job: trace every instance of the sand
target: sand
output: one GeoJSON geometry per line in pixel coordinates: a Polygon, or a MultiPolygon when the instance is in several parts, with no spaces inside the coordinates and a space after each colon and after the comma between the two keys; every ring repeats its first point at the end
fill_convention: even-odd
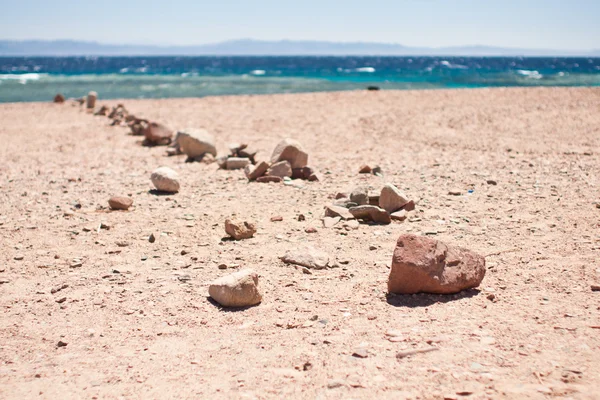
{"type": "Polygon", "coordinates": [[[36,398],[385,398],[439,399],[444,398],[600,398],[600,293],[591,289],[600,283],[600,239],[599,222],[600,88],[510,89],[362,92],[122,101],[134,114],[160,121],[172,128],[204,127],[216,135],[220,154],[233,142],[247,141],[269,153],[281,138],[292,137],[303,143],[310,155],[309,163],[325,174],[322,182],[301,182],[295,185],[248,183],[242,171],[218,171],[216,164],[185,163],[185,157],[165,157],[165,147],[141,147],[140,138],[127,135],[127,128],[109,126],[106,117],[94,117],[73,106],[46,103],[0,104],[0,283],[0,397],[7,399],[36,398]],[[487,256],[487,274],[479,289],[448,296],[434,295],[386,296],[386,284],[396,239],[404,233],[426,234],[487,256]],[[323,208],[337,192],[365,184],[376,190],[389,181],[419,202],[407,221],[386,225],[362,225],[354,231],[322,227],[323,208]],[[263,303],[241,311],[223,310],[207,299],[209,282],[244,267],[259,272],[263,303]],[[311,243],[337,260],[340,267],[306,273],[278,260],[287,250],[311,243]],[[159,197],[151,193],[150,172],[159,166],[168,166],[179,172],[182,187],[179,194],[159,197]],[[225,218],[254,219],[259,229],[254,239],[223,242],[225,218]],[[128,212],[108,212],[108,198],[114,195],[132,195],[135,204],[128,212]],[[357,174],[361,164],[380,165],[385,177],[357,174]],[[397,358],[397,353],[432,347],[440,350],[397,358]],[[317,233],[304,232],[313,225],[317,233]]]}

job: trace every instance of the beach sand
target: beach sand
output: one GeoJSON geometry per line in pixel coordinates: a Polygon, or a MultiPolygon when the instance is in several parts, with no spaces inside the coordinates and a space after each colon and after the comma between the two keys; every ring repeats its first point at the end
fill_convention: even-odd
{"type": "Polygon", "coordinates": [[[185,163],[185,156],[165,157],[165,147],[146,148],[123,127],[110,127],[106,117],[95,117],[74,106],[45,103],[0,104],[0,234],[2,245],[0,260],[0,396],[4,398],[420,398],[600,398],[600,293],[591,289],[600,283],[600,197],[599,186],[600,124],[600,88],[521,88],[505,89],[357,92],[122,101],[133,114],[159,121],[176,130],[188,127],[204,127],[216,136],[219,152],[225,154],[229,143],[246,141],[269,153],[283,137],[299,139],[310,155],[309,163],[325,174],[323,182],[302,182],[298,185],[248,183],[243,172],[218,170],[217,164],[185,163]],[[386,284],[396,239],[403,233],[424,234],[487,255],[487,274],[479,289],[448,296],[432,295],[386,296],[386,284]],[[322,227],[323,208],[338,193],[363,184],[375,190],[387,182],[394,183],[419,203],[407,221],[386,225],[363,225],[353,231],[322,227]],[[208,300],[208,282],[247,266],[259,272],[263,303],[242,311],[225,311],[208,300]],[[339,261],[339,268],[314,271],[309,275],[279,260],[280,255],[309,242],[339,261]],[[151,195],[150,172],[164,164],[180,173],[181,193],[168,196],[151,195]],[[258,231],[253,239],[223,242],[225,219],[232,216],[257,221],[258,231]],[[108,212],[107,201],[112,195],[132,195],[135,204],[128,212],[108,212]],[[357,174],[361,164],[380,165],[385,177],[357,174]],[[397,359],[397,352],[432,347],[440,350],[397,359]],[[400,339],[389,340],[388,330],[400,331],[400,339]],[[282,222],[271,222],[272,216],[283,216],[282,222]],[[449,196],[452,189],[464,195],[449,196]],[[304,232],[313,225],[317,233],[304,232]]]}

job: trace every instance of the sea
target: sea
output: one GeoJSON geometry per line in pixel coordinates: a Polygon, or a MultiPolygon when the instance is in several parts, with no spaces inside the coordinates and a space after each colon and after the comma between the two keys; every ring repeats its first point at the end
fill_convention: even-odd
{"type": "Polygon", "coordinates": [[[75,98],[84,96],[91,90],[98,92],[100,99],[145,99],[311,92],[359,90],[372,86],[387,90],[500,87],[579,86],[600,86],[600,58],[480,57],[381,57],[267,56],[219,56],[181,57],[165,56],[161,57],[0,57],[0,102],[19,102],[48,101],[58,93],[75,98]]]}

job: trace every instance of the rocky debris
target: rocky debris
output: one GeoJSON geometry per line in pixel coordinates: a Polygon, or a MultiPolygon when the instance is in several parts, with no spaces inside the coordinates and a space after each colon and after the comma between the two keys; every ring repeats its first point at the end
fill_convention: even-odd
{"type": "Polygon", "coordinates": [[[179,136],[177,141],[182,152],[192,159],[205,154],[205,153],[209,153],[216,157],[217,153],[214,136],[204,129],[196,129],[190,128],[178,132],[179,136]]]}
{"type": "Polygon", "coordinates": [[[108,114],[109,108],[108,106],[104,105],[102,105],[99,110],[94,113],[95,116],[105,116],[108,114]]]}
{"type": "Polygon", "coordinates": [[[267,171],[269,167],[268,163],[264,161],[261,161],[255,165],[249,164],[245,167],[244,171],[248,180],[252,181],[264,175],[267,171]]]}
{"type": "Polygon", "coordinates": [[[458,196],[462,195],[462,191],[460,189],[454,188],[450,190],[449,189],[448,194],[454,196],[458,196]]]}
{"type": "Polygon", "coordinates": [[[271,165],[271,167],[266,171],[266,176],[276,176],[281,178],[288,177],[292,177],[292,169],[290,163],[287,161],[281,161],[271,165]]]}
{"type": "Polygon", "coordinates": [[[427,237],[405,234],[399,237],[394,252],[392,264],[388,282],[388,292],[398,294],[412,294],[422,292],[440,294],[450,294],[457,293],[463,290],[479,286],[485,275],[485,258],[467,249],[450,245],[427,237]]]}
{"type": "Polygon", "coordinates": [[[145,144],[149,146],[153,146],[166,145],[170,144],[173,136],[173,132],[168,128],[162,124],[154,122],[150,122],[143,131],[143,135],[145,136],[145,144]]]}
{"type": "Polygon", "coordinates": [[[167,149],[167,155],[170,156],[180,155],[183,154],[179,143],[179,139],[181,135],[180,132],[177,132],[171,144],[167,149]]]}
{"type": "Polygon", "coordinates": [[[372,168],[368,165],[362,165],[359,169],[359,174],[370,174],[372,172],[372,168]]]}
{"type": "Polygon", "coordinates": [[[320,269],[325,269],[329,264],[329,255],[323,251],[319,250],[312,246],[306,246],[308,247],[291,250],[285,253],[285,255],[280,258],[284,263],[298,265],[305,267],[319,270],[320,269]]]}
{"type": "Polygon", "coordinates": [[[258,288],[258,277],[257,273],[250,269],[245,269],[220,278],[211,283],[208,290],[210,297],[222,306],[227,307],[247,307],[259,304],[262,300],[262,296],[258,288]]]}
{"type": "Polygon", "coordinates": [[[127,210],[131,207],[133,203],[133,199],[129,197],[117,196],[113,196],[115,197],[111,197],[108,201],[110,209],[117,210],[127,210]]]}
{"type": "Polygon", "coordinates": [[[308,154],[303,149],[302,145],[297,141],[290,138],[286,138],[279,143],[274,150],[271,157],[271,163],[276,163],[282,161],[288,161],[292,168],[302,168],[307,166],[308,160],[308,154]]]}
{"type": "Polygon", "coordinates": [[[368,205],[369,203],[369,199],[368,188],[364,187],[357,187],[351,192],[350,197],[350,201],[360,206],[363,205],[368,205]]]}
{"type": "Polygon", "coordinates": [[[340,217],[341,219],[348,220],[356,218],[353,215],[347,208],[334,205],[329,205],[325,207],[325,217],[333,217],[331,218],[340,217]]]}
{"type": "Polygon", "coordinates": [[[227,234],[236,240],[241,240],[251,238],[257,231],[255,223],[246,221],[242,221],[235,219],[227,219],[225,222],[225,230],[227,234]]]}
{"type": "Polygon", "coordinates": [[[379,207],[385,209],[388,213],[392,213],[401,209],[406,205],[409,201],[408,197],[392,184],[386,184],[382,189],[379,198],[379,207]]]}
{"type": "Polygon", "coordinates": [[[390,214],[386,211],[376,206],[366,205],[361,206],[353,207],[349,209],[350,213],[358,220],[371,221],[376,223],[387,224],[391,223],[391,219],[390,214]]]}
{"type": "Polygon", "coordinates": [[[324,217],[323,220],[323,226],[326,228],[331,228],[341,221],[341,217],[337,216],[338,217],[324,217]]]}
{"type": "Polygon", "coordinates": [[[407,214],[406,210],[400,210],[390,214],[391,219],[393,220],[402,221],[406,220],[407,216],[407,214]]]}
{"type": "Polygon", "coordinates": [[[53,102],[56,103],[61,104],[65,102],[65,96],[59,93],[60,94],[55,95],[54,99],[53,97],[53,102]]]}
{"type": "Polygon", "coordinates": [[[281,177],[275,176],[263,176],[256,179],[256,182],[263,183],[272,183],[270,182],[277,183],[282,182],[283,179],[281,177]]]}
{"type": "Polygon", "coordinates": [[[86,103],[86,108],[89,109],[94,109],[97,99],[98,96],[96,92],[94,91],[90,91],[87,96],[86,103]]]}
{"type": "Polygon", "coordinates": [[[150,243],[154,243],[156,240],[156,238],[154,234],[153,233],[149,235],[148,240],[150,243]]]}
{"type": "MultiPolygon", "coordinates": [[[[112,120],[111,125],[116,126],[114,125],[119,125],[125,121],[129,114],[123,104],[118,104],[117,106],[112,108],[111,112],[108,114],[108,118],[112,120]]],[[[145,128],[145,124],[144,127],[139,131],[138,135],[143,135],[143,128],[145,128]]]]}
{"type": "Polygon", "coordinates": [[[232,170],[243,169],[247,166],[251,165],[251,163],[250,159],[246,158],[231,157],[227,159],[226,165],[226,169],[228,170],[232,170]]]}
{"type": "Polygon", "coordinates": [[[179,176],[175,171],[170,168],[166,167],[160,167],[154,171],[151,175],[151,180],[153,184],[158,191],[169,193],[175,193],[179,191],[180,187],[179,176]]]}

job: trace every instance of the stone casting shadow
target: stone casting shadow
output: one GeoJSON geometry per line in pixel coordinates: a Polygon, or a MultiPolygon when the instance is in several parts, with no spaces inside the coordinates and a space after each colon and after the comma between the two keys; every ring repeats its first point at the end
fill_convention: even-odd
{"type": "Polygon", "coordinates": [[[408,307],[410,308],[427,307],[437,303],[446,303],[466,298],[470,298],[476,296],[481,292],[477,289],[468,289],[456,294],[447,295],[437,294],[420,293],[415,296],[411,295],[393,294],[389,293],[386,295],[387,299],[387,303],[395,307],[408,307]]]}
{"type": "Polygon", "coordinates": [[[224,312],[238,312],[243,311],[259,306],[261,303],[252,306],[240,307],[224,307],[222,306],[211,297],[207,295],[207,300],[221,311],[224,312]]]}
{"type": "Polygon", "coordinates": [[[174,193],[168,192],[160,191],[156,189],[152,189],[147,192],[151,195],[158,196],[170,196],[174,195],[174,193]]]}

